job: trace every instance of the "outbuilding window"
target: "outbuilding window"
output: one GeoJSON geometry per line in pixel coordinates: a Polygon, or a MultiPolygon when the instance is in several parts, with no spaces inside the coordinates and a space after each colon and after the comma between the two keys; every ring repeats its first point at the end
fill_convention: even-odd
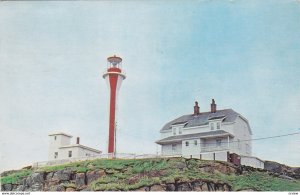
{"type": "Polygon", "coordinates": [[[69,151],[68,153],[68,157],[72,157],[72,151],[69,151]]]}
{"type": "Polygon", "coordinates": [[[54,155],[55,160],[58,156],[58,152],[55,152],[54,155]]]}

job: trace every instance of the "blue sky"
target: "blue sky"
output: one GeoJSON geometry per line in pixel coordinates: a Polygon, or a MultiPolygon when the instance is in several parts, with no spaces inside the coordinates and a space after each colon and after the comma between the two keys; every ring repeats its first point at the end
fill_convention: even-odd
{"type": "MultiPolygon", "coordinates": [[[[36,161],[47,160],[48,134],[59,129],[81,137],[80,143],[106,151],[107,147],[108,111],[108,89],[102,75],[106,67],[106,57],[115,54],[123,57],[123,67],[128,75],[120,90],[118,116],[118,152],[156,153],[157,147],[153,142],[159,138],[159,130],[168,121],[185,114],[192,113],[194,101],[198,100],[201,111],[208,111],[211,98],[215,98],[219,109],[232,108],[248,119],[253,132],[253,138],[263,137],[297,132],[300,127],[300,63],[300,2],[295,0],[269,1],[250,1],[243,0],[229,1],[205,0],[201,1],[92,1],[0,2],[0,130],[1,170],[21,167],[36,161]]],[[[253,154],[263,159],[273,160],[295,166],[300,164],[300,135],[296,136],[253,142],[253,154]]]]}

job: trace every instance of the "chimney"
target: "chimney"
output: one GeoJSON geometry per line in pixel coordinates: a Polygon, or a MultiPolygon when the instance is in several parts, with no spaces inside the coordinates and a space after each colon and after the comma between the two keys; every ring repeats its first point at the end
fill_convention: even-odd
{"type": "Polygon", "coordinates": [[[77,137],[76,142],[76,144],[80,144],[80,137],[77,137]]]}
{"type": "Polygon", "coordinates": [[[211,112],[214,113],[215,113],[217,109],[217,104],[216,106],[215,101],[216,100],[212,99],[211,108],[211,112]]]}
{"type": "Polygon", "coordinates": [[[195,101],[194,111],[194,115],[199,115],[200,111],[200,107],[199,109],[198,103],[199,102],[195,101]]]}

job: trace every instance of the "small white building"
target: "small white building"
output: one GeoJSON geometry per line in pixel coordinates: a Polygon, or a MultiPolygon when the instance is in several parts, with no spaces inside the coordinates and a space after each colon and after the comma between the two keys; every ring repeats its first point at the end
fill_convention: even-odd
{"type": "Polygon", "coordinates": [[[101,154],[101,151],[85,146],[80,144],[80,140],[78,136],[75,143],[77,144],[71,144],[71,140],[72,136],[62,132],[57,132],[59,133],[55,133],[49,134],[49,151],[48,160],[57,160],[75,158],[85,157],[97,155],[101,154]]]}
{"type": "Polygon", "coordinates": [[[201,112],[197,102],[195,102],[194,110],[193,114],[184,115],[165,124],[160,131],[161,139],[155,142],[161,146],[161,153],[165,156],[178,156],[198,158],[210,160],[232,161],[233,156],[228,155],[233,153],[239,155],[239,162],[247,162],[246,164],[254,167],[263,168],[263,161],[251,156],[252,154],[252,142],[251,144],[252,132],[248,120],[240,114],[231,109],[218,110],[214,100],[212,100],[210,112],[201,112]],[[259,160],[261,162],[255,162],[259,160]]]}

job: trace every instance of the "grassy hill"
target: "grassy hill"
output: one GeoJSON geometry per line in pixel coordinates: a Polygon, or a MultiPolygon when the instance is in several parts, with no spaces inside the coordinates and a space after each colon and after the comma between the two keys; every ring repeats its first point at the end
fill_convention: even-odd
{"type": "Polygon", "coordinates": [[[9,191],[13,190],[24,191],[138,191],[237,191],[300,191],[300,180],[289,178],[282,178],[277,174],[271,173],[264,170],[247,167],[239,167],[225,162],[211,161],[207,161],[195,159],[175,158],[168,158],[164,159],[101,159],[72,163],[56,166],[50,166],[37,169],[24,169],[15,171],[5,172],[1,174],[1,190],[9,191]]]}

